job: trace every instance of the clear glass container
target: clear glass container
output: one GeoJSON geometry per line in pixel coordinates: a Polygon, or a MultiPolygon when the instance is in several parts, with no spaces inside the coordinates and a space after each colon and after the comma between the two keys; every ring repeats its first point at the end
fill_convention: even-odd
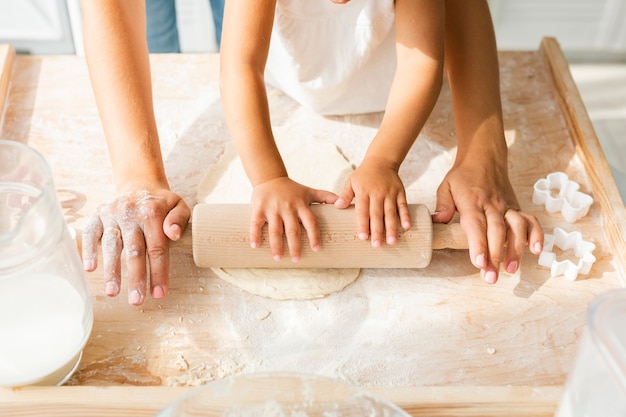
{"type": "Polygon", "coordinates": [[[78,251],[64,219],[53,182],[51,171],[44,157],[32,148],[14,141],[0,140],[0,386],[13,387],[28,385],[59,385],[69,378],[78,365],[93,325],[93,311],[78,251]]]}
{"type": "Polygon", "coordinates": [[[626,417],[626,289],[616,289],[598,296],[589,304],[587,328],[580,342],[574,365],[568,376],[564,394],[555,416],[562,417],[626,417]]]}
{"type": "Polygon", "coordinates": [[[399,407],[357,387],[340,380],[312,375],[269,372],[240,375],[208,383],[174,402],[158,413],[156,417],[256,417],[275,416],[340,417],[410,417],[407,413],[399,407]]]}

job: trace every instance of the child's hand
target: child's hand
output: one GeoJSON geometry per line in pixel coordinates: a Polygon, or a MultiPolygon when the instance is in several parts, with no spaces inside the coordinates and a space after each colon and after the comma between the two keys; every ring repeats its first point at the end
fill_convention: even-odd
{"type": "Polygon", "coordinates": [[[320,234],[316,218],[309,206],[312,203],[334,203],[337,197],[334,193],[328,191],[313,189],[297,183],[286,177],[279,177],[254,186],[252,198],[252,212],[250,224],[250,243],[252,247],[260,247],[262,227],[267,223],[269,242],[274,260],[280,260],[283,255],[283,235],[286,236],[290,256],[293,262],[300,260],[301,248],[300,223],[305,227],[311,249],[317,252],[321,247],[320,234]]]}
{"type": "Polygon", "coordinates": [[[395,167],[385,161],[368,158],[351,175],[346,182],[343,190],[335,204],[339,208],[347,208],[354,198],[357,224],[357,231],[359,239],[365,240],[371,237],[371,244],[375,247],[381,246],[384,238],[387,244],[393,245],[397,242],[399,225],[406,230],[411,227],[411,221],[408,209],[404,187],[395,167]]]}
{"type": "Polygon", "coordinates": [[[513,274],[518,270],[527,242],[532,253],[537,254],[541,252],[543,245],[543,231],[536,217],[521,211],[513,189],[508,178],[506,168],[499,168],[494,165],[487,167],[470,164],[466,166],[455,166],[447,174],[437,192],[437,206],[432,218],[434,222],[448,223],[457,209],[460,215],[460,224],[467,234],[470,257],[473,264],[480,269],[482,278],[488,283],[494,284],[498,278],[499,264],[503,259],[506,272],[513,274]]]}
{"type": "Polygon", "coordinates": [[[128,298],[130,304],[139,305],[146,299],[146,261],[149,261],[150,285],[151,294],[155,298],[161,298],[166,295],[169,281],[169,240],[178,240],[187,225],[190,215],[189,207],[179,196],[166,189],[159,188],[150,190],[142,189],[125,192],[117,197],[113,202],[101,205],[90,219],[84,229],[83,234],[82,256],[85,270],[92,271],[97,268],[97,243],[101,240],[103,263],[103,275],[105,283],[105,293],[110,296],[115,296],[120,292],[121,276],[121,252],[125,250],[128,275],[128,298]]]}

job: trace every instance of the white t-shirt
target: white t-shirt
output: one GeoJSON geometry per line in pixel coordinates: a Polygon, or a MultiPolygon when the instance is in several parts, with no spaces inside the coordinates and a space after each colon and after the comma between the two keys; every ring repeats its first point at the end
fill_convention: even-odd
{"type": "Polygon", "coordinates": [[[303,105],[325,115],[365,113],[384,110],[396,66],[395,35],[395,15],[394,0],[353,0],[346,4],[336,4],[328,0],[278,0],[265,75],[267,83],[280,89],[303,105]]]}

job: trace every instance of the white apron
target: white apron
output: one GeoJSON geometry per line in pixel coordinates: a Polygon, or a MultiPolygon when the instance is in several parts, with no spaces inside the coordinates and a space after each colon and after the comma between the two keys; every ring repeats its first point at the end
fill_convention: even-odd
{"type": "Polygon", "coordinates": [[[396,66],[395,35],[395,17],[394,0],[355,0],[343,5],[333,3],[329,0],[277,0],[276,12],[265,75],[267,83],[278,88],[303,105],[325,115],[333,115],[375,112],[384,110],[396,66]]]}

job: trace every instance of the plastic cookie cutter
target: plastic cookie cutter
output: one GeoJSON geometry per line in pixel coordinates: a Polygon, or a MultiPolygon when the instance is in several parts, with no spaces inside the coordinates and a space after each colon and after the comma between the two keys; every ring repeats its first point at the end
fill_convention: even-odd
{"type": "Polygon", "coordinates": [[[585,275],[589,273],[593,264],[597,260],[592,253],[596,247],[593,243],[583,240],[581,232],[575,231],[569,233],[560,228],[556,227],[552,234],[544,234],[544,249],[540,254],[538,260],[538,264],[551,269],[551,277],[562,275],[567,279],[574,282],[579,274],[585,275]],[[558,262],[556,254],[552,251],[555,246],[564,251],[574,249],[574,254],[578,259],[577,264],[568,259],[558,262]]]}
{"type": "Polygon", "coordinates": [[[579,184],[570,180],[566,174],[562,172],[549,173],[546,178],[539,179],[534,185],[534,191],[532,200],[534,204],[541,205],[545,205],[546,209],[549,213],[560,211],[567,222],[572,223],[585,216],[588,212],[590,207],[593,202],[593,198],[589,195],[579,191],[579,184]],[[558,190],[558,194],[554,197],[551,190],[558,190]]]}

